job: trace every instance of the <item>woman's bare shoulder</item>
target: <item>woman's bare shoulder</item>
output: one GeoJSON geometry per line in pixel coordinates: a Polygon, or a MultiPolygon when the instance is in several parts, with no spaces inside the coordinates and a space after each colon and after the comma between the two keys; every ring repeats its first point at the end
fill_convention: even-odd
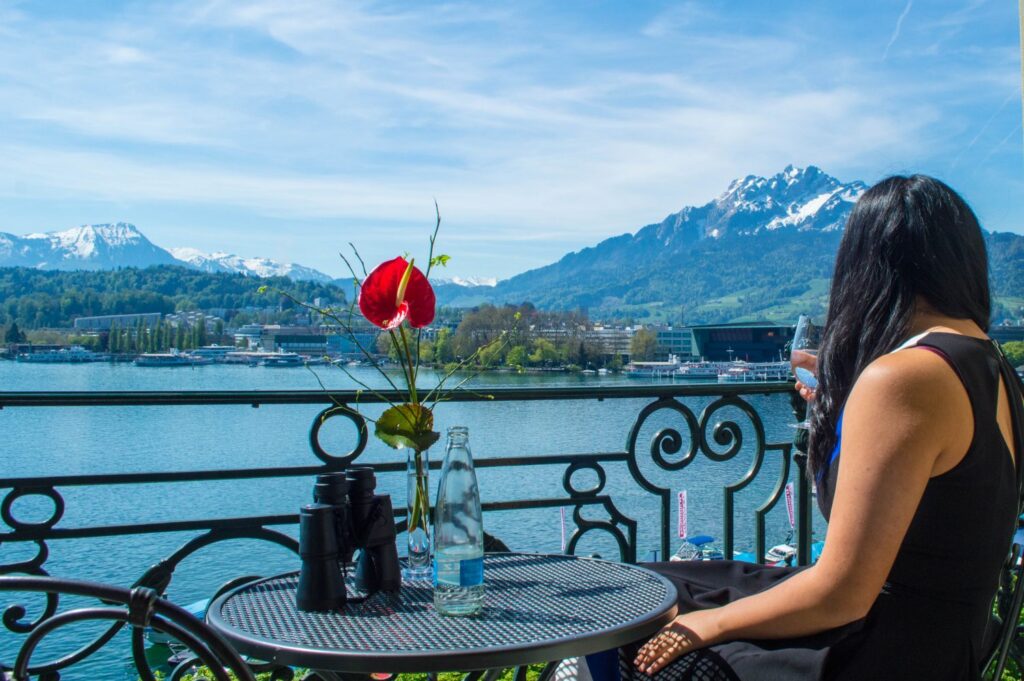
{"type": "Polygon", "coordinates": [[[869,364],[857,379],[849,399],[868,400],[902,410],[918,408],[928,411],[933,417],[945,417],[943,405],[949,409],[958,409],[961,405],[957,399],[949,399],[964,391],[959,379],[954,370],[943,357],[925,348],[912,347],[881,356],[869,364]]]}

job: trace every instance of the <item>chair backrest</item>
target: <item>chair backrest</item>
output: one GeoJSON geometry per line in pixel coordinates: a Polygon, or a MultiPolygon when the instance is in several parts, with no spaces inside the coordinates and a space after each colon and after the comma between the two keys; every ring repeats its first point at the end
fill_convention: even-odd
{"type": "Polygon", "coordinates": [[[229,670],[240,681],[255,681],[252,671],[242,658],[210,627],[182,608],[160,597],[157,591],[146,587],[124,588],[83,581],[67,580],[43,576],[0,576],[0,592],[31,593],[45,594],[46,608],[35,622],[22,622],[27,610],[19,605],[5,611],[4,623],[10,630],[26,635],[12,667],[15,681],[27,681],[30,677],[59,678],[60,671],[87,658],[101,648],[120,630],[127,625],[131,627],[131,654],[142,681],[155,681],[155,676],[146,658],[144,630],[148,627],[174,638],[191,651],[194,656],[174,670],[170,679],[180,678],[186,667],[197,663],[207,666],[217,681],[231,681],[229,670]],[[33,661],[33,655],[43,638],[67,625],[89,620],[109,623],[107,629],[88,644],[75,652],[57,659],[41,662],[33,661]],[[100,602],[97,606],[79,608],[58,612],[59,598],[64,595],[96,598],[100,602]]]}
{"type": "MultiPolygon", "coordinates": [[[[991,678],[997,681],[1001,678],[1008,658],[1012,657],[1019,668],[1024,669],[1024,639],[1019,621],[1024,599],[1024,565],[1022,561],[1022,545],[1014,542],[1000,575],[999,585],[994,599],[992,617],[994,632],[991,638],[991,648],[983,661],[982,672],[991,671],[991,678]]],[[[1017,457],[1018,513],[1024,512],[1024,384],[998,344],[992,341],[1001,356],[1000,373],[1007,390],[1013,421],[1014,449],[1017,457]]]]}
{"type": "Polygon", "coordinates": [[[1024,597],[1024,565],[1021,560],[1022,548],[1020,544],[1014,543],[1000,576],[1000,583],[993,603],[992,620],[993,630],[990,636],[990,648],[983,660],[982,673],[989,672],[988,678],[1000,681],[1008,658],[1013,658],[1019,669],[1024,667],[1024,640],[1021,636],[1022,628],[1019,623],[1024,597]]]}

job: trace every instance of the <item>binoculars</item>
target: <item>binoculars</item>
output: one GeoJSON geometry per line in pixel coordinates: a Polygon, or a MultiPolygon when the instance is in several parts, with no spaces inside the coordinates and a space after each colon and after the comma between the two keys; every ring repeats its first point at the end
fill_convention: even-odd
{"type": "Polygon", "coordinates": [[[341,608],[351,599],[345,590],[346,571],[355,557],[354,588],[368,596],[379,591],[399,592],[401,575],[397,552],[395,524],[390,496],[375,494],[376,479],[373,470],[367,467],[354,467],[344,471],[318,475],[314,489],[314,503],[300,509],[299,552],[302,561],[296,598],[297,608],[306,611],[326,611],[341,608]]]}

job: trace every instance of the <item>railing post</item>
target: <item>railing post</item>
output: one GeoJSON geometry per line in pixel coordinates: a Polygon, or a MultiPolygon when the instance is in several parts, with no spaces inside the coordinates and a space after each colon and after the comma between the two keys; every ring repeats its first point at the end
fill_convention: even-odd
{"type": "MultiPolygon", "coordinates": [[[[809,431],[805,428],[795,428],[793,439],[794,450],[793,459],[797,466],[798,473],[797,496],[797,565],[808,565],[811,561],[812,508],[810,501],[810,488],[807,476],[807,454],[809,431]]],[[[795,390],[791,395],[791,405],[798,424],[803,423],[807,416],[807,403],[795,390]]]]}

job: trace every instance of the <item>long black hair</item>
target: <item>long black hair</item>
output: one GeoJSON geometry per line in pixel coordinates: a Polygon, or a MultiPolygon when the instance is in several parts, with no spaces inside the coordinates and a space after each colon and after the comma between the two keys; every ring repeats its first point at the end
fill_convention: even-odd
{"type": "Polygon", "coordinates": [[[990,299],[987,256],[983,234],[974,213],[956,192],[939,180],[921,174],[909,177],[895,176],[883,180],[862,194],[851,212],[837,254],[825,327],[819,354],[817,395],[812,407],[809,461],[811,474],[824,473],[836,441],[836,422],[856,379],[869,363],[899,346],[907,337],[918,296],[940,313],[955,318],[970,319],[987,332],[990,315],[990,299]]]}

